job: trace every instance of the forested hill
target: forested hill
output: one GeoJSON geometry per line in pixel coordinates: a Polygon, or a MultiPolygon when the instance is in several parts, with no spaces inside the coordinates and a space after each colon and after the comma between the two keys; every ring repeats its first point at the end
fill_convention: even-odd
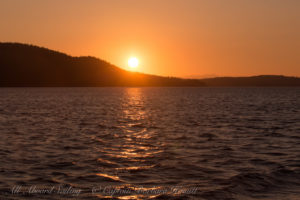
{"type": "Polygon", "coordinates": [[[92,57],[73,57],[60,52],[54,51],[48,49],[30,45],[15,43],[0,43],[0,86],[15,86],[22,87],[33,86],[42,87],[46,86],[69,87],[79,87],[92,86],[96,87],[107,86],[204,86],[204,83],[199,80],[174,78],[172,77],[163,77],[127,71],[119,68],[105,61],[92,57]]]}

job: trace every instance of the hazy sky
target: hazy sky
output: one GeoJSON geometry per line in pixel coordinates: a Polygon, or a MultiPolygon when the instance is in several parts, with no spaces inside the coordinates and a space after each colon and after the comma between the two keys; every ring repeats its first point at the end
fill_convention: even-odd
{"type": "Polygon", "coordinates": [[[139,71],[154,74],[185,77],[213,75],[224,76],[243,76],[263,74],[279,74],[300,76],[300,0],[0,0],[0,41],[29,43],[61,51],[74,56],[89,55],[101,58],[126,69],[129,56],[136,56],[140,61],[139,71]]]}

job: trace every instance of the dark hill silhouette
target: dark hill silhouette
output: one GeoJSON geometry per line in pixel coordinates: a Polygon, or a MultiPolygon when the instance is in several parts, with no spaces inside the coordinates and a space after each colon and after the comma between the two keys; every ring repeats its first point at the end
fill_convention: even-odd
{"type": "Polygon", "coordinates": [[[119,68],[105,61],[92,57],[72,57],[62,53],[35,46],[16,43],[0,43],[0,86],[83,86],[164,86],[202,86],[205,84],[199,80],[174,78],[172,77],[163,77],[127,71],[119,68]]]}
{"type": "Polygon", "coordinates": [[[296,77],[289,77],[278,75],[259,75],[261,76],[243,77],[219,77],[215,78],[201,79],[207,86],[212,86],[221,87],[219,86],[228,87],[232,87],[236,86],[241,87],[269,87],[282,86],[280,87],[289,86],[300,86],[300,78],[296,77]]]}
{"type": "Polygon", "coordinates": [[[97,87],[104,86],[300,86],[300,78],[280,76],[266,76],[244,77],[229,77],[202,79],[183,79],[171,77],[164,77],[127,71],[119,68],[105,61],[92,57],[74,57],[55,51],[31,45],[16,43],[0,43],[0,86],[5,87],[15,86],[18,87],[26,87],[30,86],[35,87],[46,87],[50,86],[59,87],[78,87],[93,86],[97,87]]]}

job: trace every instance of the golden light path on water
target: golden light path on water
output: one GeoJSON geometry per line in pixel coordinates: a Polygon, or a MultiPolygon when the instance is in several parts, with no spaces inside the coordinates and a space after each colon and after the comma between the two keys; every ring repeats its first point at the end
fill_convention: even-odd
{"type": "MultiPolygon", "coordinates": [[[[155,167],[155,164],[147,164],[148,159],[155,156],[155,155],[163,152],[163,150],[156,146],[153,146],[152,138],[156,132],[149,131],[146,127],[142,125],[143,121],[147,120],[147,115],[141,88],[127,88],[125,94],[124,94],[122,115],[124,123],[118,127],[123,131],[121,136],[119,132],[112,135],[119,140],[119,144],[114,144],[110,147],[103,149],[105,154],[110,157],[124,160],[121,167],[117,167],[106,173],[102,172],[95,175],[107,178],[124,183],[120,185],[114,186],[114,190],[120,192],[121,196],[108,195],[104,194],[95,195],[101,199],[105,198],[130,199],[135,199],[154,198],[161,194],[150,195],[149,191],[158,191],[163,189],[157,186],[155,187],[140,187],[129,183],[122,178],[123,175],[126,179],[126,173],[142,170],[148,170],[155,167]],[[122,195],[122,191],[127,194],[122,195]]],[[[99,158],[98,161],[105,162],[111,164],[118,164],[116,162],[99,158]]]]}

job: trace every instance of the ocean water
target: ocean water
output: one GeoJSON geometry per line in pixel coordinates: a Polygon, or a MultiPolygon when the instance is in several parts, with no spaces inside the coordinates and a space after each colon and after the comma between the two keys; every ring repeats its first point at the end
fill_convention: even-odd
{"type": "Polygon", "coordinates": [[[0,88],[0,199],[201,199],[224,199],[228,200],[241,199],[249,200],[256,199],[300,199],[300,88],[0,88]]]}

